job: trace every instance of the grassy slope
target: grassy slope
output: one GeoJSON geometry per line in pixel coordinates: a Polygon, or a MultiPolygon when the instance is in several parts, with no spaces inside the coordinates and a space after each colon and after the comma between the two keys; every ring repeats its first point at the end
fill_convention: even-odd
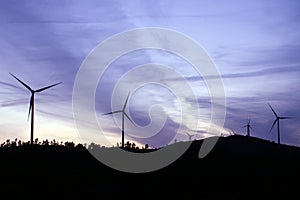
{"type": "Polygon", "coordinates": [[[239,135],[220,139],[211,153],[203,159],[198,159],[198,153],[203,141],[194,141],[191,147],[180,159],[163,169],[154,172],[143,174],[132,174],[120,172],[107,167],[100,163],[84,149],[48,146],[22,147],[0,149],[0,166],[2,190],[13,192],[17,189],[20,193],[27,193],[30,185],[47,196],[56,195],[73,195],[77,193],[83,195],[91,194],[96,195],[108,194],[119,195],[123,192],[127,194],[128,192],[141,191],[150,195],[159,192],[174,194],[196,194],[202,197],[239,197],[246,194],[255,197],[259,191],[267,195],[285,196],[293,193],[298,186],[289,180],[300,178],[300,148],[282,145],[281,146],[256,138],[247,138],[239,135]],[[34,182],[29,184],[29,180],[34,182]]]}

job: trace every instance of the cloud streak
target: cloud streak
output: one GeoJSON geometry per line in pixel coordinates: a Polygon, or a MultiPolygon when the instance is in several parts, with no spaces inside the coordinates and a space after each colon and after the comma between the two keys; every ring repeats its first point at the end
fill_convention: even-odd
{"type": "MultiPolygon", "coordinates": [[[[284,73],[288,74],[293,73],[300,73],[300,64],[296,64],[298,65],[285,66],[281,67],[270,67],[270,68],[253,71],[248,72],[236,73],[226,74],[222,74],[221,77],[222,79],[226,79],[245,78],[257,77],[266,76],[270,76],[274,74],[280,74],[284,73]]],[[[203,77],[199,76],[194,76],[190,77],[186,77],[187,80],[194,81],[198,81],[206,79],[216,79],[220,77],[216,76],[207,76],[203,77]]]]}

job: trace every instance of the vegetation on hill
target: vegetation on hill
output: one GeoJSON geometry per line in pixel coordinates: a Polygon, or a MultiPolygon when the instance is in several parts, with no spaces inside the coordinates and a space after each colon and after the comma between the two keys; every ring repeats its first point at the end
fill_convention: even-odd
{"type": "MultiPolygon", "coordinates": [[[[280,194],[286,194],[294,186],[291,182],[281,179],[300,177],[300,148],[291,146],[277,144],[257,138],[241,136],[221,137],[213,150],[203,159],[198,159],[198,154],[202,141],[193,141],[190,147],[178,160],[166,167],[155,172],[140,174],[131,174],[117,171],[106,166],[98,161],[88,152],[88,148],[106,148],[93,144],[87,145],[76,144],[72,142],[60,143],[53,141],[48,142],[44,141],[40,142],[36,141],[33,146],[16,140],[3,142],[0,149],[0,169],[2,181],[1,189],[11,191],[17,187],[20,191],[28,186],[28,180],[33,181],[33,186],[52,195],[53,191],[59,194],[72,191],[82,194],[94,194],[109,193],[117,190],[123,192],[135,190],[144,191],[154,190],[166,192],[165,186],[174,188],[168,192],[180,191],[188,186],[196,191],[200,189],[202,195],[217,191],[211,194],[215,197],[224,197],[221,195],[240,195],[246,193],[250,186],[257,190],[268,191],[280,188],[280,194]],[[256,181],[254,185],[250,184],[249,180],[256,181]],[[256,187],[266,187],[263,190],[256,187]]],[[[133,150],[139,152],[153,151],[155,149],[138,149],[131,144],[127,150],[133,150]]]]}

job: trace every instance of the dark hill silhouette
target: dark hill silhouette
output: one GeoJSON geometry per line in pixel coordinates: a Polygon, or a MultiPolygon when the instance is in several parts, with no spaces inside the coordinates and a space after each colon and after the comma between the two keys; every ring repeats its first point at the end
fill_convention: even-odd
{"type": "MultiPolygon", "coordinates": [[[[294,193],[299,184],[295,184],[289,179],[300,179],[300,148],[286,145],[279,145],[275,143],[252,137],[238,136],[221,137],[213,150],[203,159],[198,159],[198,154],[202,141],[193,141],[191,146],[180,159],[165,168],[154,172],[141,174],[132,174],[120,172],[110,168],[97,161],[87,150],[83,145],[76,145],[72,143],[49,145],[49,143],[42,145],[14,145],[0,148],[1,191],[12,192],[17,191],[21,194],[28,194],[28,189],[33,188],[54,199],[57,195],[64,195],[68,197],[82,195],[91,195],[100,196],[105,194],[118,195],[133,195],[135,191],[144,192],[147,196],[159,192],[168,193],[172,195],[179,193],[183,195],[196,195],[201,198],[233,198],[256,197],[260,191],[266,196],[286,197],[294,193]]],[[[136,152],[148,152],[156,149],[127,149],[136,152]]],[[[98,149],[105,148],[98,145],[98,149]]]]}

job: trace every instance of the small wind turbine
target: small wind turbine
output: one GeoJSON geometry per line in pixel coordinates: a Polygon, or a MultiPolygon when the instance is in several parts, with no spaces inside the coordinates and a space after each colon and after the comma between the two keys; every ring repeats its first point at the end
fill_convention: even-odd
{"type": "Polygon", "coordinates": [[[8,73],[12,76],[26,88],[31,92],[30,105],[29,107],[28,120],[31,113],[31,132],[30,143],[33,144],[34,125],[34,97],[35,93],[38,93],[48,89],[57,85],[61,84],[62,82],[57,83],[52,85],[41,88],[37,90],[35,90],[31,89],[28,85],[23,82],[18,78],[12,74],[10,73],[8,73]]]}
{"type": "Polygon", "coordinates": [[[244,126],[242,127],[245,128],[246,127],[247,132],[247,136],[250,137],[250,129],[252,129],[253,130],[250,124],[250,119],[249,119],[247,124],[244,126]]]}
{"type": "Polygon", "coordinates": [[[122,149],[124,149],[124,122],[125,116],[127,117],[130,122],[134,125],[135,125],[133,121],[130,118],[125,111],[128,101],[128,99],[130,95],[130,93],[129,93],[123,106],[122,110],[119,110],[111,112],[105,114],[103,115],[108,115],[116,113],[122,113],[122,149]]]}
{"type": "Polygon", "coordinates": [[[185,132],[188,137],[189,137],[189,141],[191,141],[192,137],[196,136],[194,135],[192,135],[187,132],[185,132]]]}
{"type": "Polygon", "coordinates": [[[269,132],[270,134],[272,130],[276,123],[277,123],[278,139],[278,144],[280,144],[280,124],[279,126],[280,119],[291,119],[294,117],[281,117],[277,115],[277,114],[270,104],[268,104],[274,114],[276,118],[274,121],[272,126],[269,132]]]}
{"type": "Polygon", "coordinates": [[[238,135],[235,131],[231,128],[231,135],[238,135]]]}

